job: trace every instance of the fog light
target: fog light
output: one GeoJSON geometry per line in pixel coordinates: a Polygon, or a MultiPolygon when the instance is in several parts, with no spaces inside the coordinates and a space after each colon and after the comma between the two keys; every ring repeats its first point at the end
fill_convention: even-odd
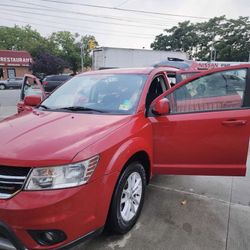
{"type": "Polygon", "coordinates": [[[65,232],[58,230],[30,230],[28,231],[34,240],[39,244],[45,246],[47,246],[59,243],[67,239],[65,232]]]}

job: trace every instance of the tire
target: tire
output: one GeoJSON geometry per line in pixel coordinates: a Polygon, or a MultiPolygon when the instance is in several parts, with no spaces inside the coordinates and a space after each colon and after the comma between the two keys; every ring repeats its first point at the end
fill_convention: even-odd
{"type": "Polygon", "coordinates": [[[115,189],[113,195],[108,217],[107,224],[107,229],[113,233],[124,234],[128,232],[135,224],[139,217],[143,206],[146,183],[146,175],[145,170],[142,164],[138,162],[131,162],[125,169],[120,176],[115,189]]]}
{"type": "Polygon", "coordinates": [[[0,82],[0,90],[5,90],[6,88],[5,84],[1,84],[0,82]]]}

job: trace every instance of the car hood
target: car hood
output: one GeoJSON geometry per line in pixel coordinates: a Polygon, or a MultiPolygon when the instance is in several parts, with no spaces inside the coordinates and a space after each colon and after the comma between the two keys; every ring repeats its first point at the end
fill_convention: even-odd
{"type": "Polygon", "coordinates": [[[40,166],[57,165],[70,163],[76,154],[85,148],[99,140],[128,122],[131,117],[122,115],[104,115],[81,113],[49,112],[39,111],[27,112],[25,111],[20,114],[13,116],[0,122],[0,165],[19,166],[31,166],[35,167],[40,166]]]}

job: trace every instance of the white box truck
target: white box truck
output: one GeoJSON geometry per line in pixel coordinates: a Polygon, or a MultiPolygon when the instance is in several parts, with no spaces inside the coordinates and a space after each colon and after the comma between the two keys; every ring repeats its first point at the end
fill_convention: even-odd
{"type": "Polygon", "coordinates": [[[144,67],[151,66],[161,61],[166,60],[169,58],[177,58],[186,60],[189,59],[188,54],[183,52],[167,51],[161,51],[141,49],[114,48],[112,47],[101,47],[93,50],[92,59],[92,69],[95,70],[109,68],[116,68],[139,67],[144,67]]]}

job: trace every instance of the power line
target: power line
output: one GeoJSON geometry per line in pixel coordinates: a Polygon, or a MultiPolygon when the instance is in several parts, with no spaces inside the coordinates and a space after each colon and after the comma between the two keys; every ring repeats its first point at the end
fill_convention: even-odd
{"type": "MultiPolygon", "coordinates": [[[[16,17],[26,18],[30,19],[30,17],[25,16],[17,14],[13,14],[13,13],[8,11],[6,12],[6,9],[2,9],[1,12],[1,13],[7,13],[7,14],[11,13],[12,16],[18,16],[16,17]]],[[[154,34],[147,34],[143,33],[140,37],[142,38],[146,38],[151,37],[156,35],[154,34]]],[[[138,33],[126,32],[122,32],[122,34],[127,35],[136,35],[138,37],[139,34],[138,33]]],[[[65,23],[61,23],[57,22],[57,24],[64,25],[68,26],[67,25],[72,27],[72,25],[65,23]]],[[[82,26],[76,25],[74,23],[74,27],[84,28],[84,26],[80,25],[82,26]]],[[[42,21],[46,21],[47,23],[47,20],[39,19],[36,16],[36,20],[42,21]]],[[[106,33],[106,34],[112,34],[112,33],[113,32],[109,30],[105,30],[109,33],[106,33]]],[[[114,32],[116,33],[114,34],[118,34],[121,32],[117,31],[112,31],[114,32]]],[[[53,15],[49,15],[45,14],[45,16],[54,17],[53,15]]],[[[35,14],[30,12],[25,12],[23,13],[33,14],[35,14]]],[[[92,27],[90,31],[90,32],[94,31],[92,27]]],[[[64,17],[60,17],[64,19],[66,18],[64,17]]],[[[97,32],[99,32],[98,29],[97,32]]],[[[104,30],[103,28],[102,30],[104,30]]],[[[104,34],[105,33],[101,33],[104,34]]]]}
{"type": "Polygon", "coordinates": [[[116,6],[116,8],[120,7],[125,4],[129,2],[131,0],[126,0],[122,2],[116,6]]]}
{"type": "MultiPolygon", "coordinates": [[[[71,13],[79,15],[83,15],[93,17],[97,17],[101,18],[112,19],[118,21],[125,21],[119,18],[104,16],[97,15],[93,14],[91,14],[84,12],[75,11],[67,10],[67,13],[71,13]]],[[[0,3],[0,6],[8,7],[12,8],[25,9],[36,10],[40,11],[45,9],[42,9],[34,7],[27,7],[9,4],[4,4],[0,3]]],[[[135,27],[143,27],[143,25],[129,24],[123,24],[123,25],[135,27]]],[[[56,10],[57,11],[65,11],[61,9],[56,9],[48,8],[50,9],[46,9],[46,11],[53,12],[56,10]]]]}
{"type": "MultiPolygon", "coordinates": [[[[28,22],[21,20],[6,18],[5,19],[5,20],[13,22],[19,22],[31,25],[35,25],[47,27],[57,28],[61,29],[61,27],[53,25],[50,24],[50,25],[40,23],[28,22]]],[[[129,37],[141,39],[152,39],[152,37],[141,37],[133,35],[129,35],[125,34],[124,35],[120,34],[120,35],[108,33],[99,32],[95,31],[89,31],[95,34],[107,35],[111,36],[120,37],[129,37]]],[[[77,32],[79,32],[79,30],[78,30],[73,27],[72,28],[77,32]]]]}
{"type": "MultiPolygon", "coordinates": [[[[150,14],[148,14],[146,15],[151,17],[151,18],[144,19],[140,17],[141,18],[134,19],[132,20],[137,20],[134,22],[138,22],[143,23],[140,21],[144,20],[151,22],[146,24],[152,24],[152,21],[157,21],[161,21],[161,23],[154,23],[158,26],[164,26],[163,24],[163,20],[165,20],[169,23],[170,22],[174,22],[175,24],[181,20],[177,19],[170,19],[169,16],[167,18],[165,17],[154,16],[152,20],[152,16],[154,15],[150,14]],[[156,18],[158,19],[155,19],[156,18]],[[160,17],[160,20],[159,19],[160,17]]],[[[44,5],[38,4],[35,5],[40,7],[48,9],[52,9],[56,10],[58,8],[53,7],[49,7],[44,5]]],[[[131,22],[132,18],[130,16],[128,19],[120,18],[119,16],[119,20],[122,20],[127,22],[131,22]]],[[[30,2],[25,2],[21,0],[15,0],[16,2],[21,3],[27,4],[29,5],[32,3],[30,2]]],[[[117,16],[102,16],[104,15],[98,17],[105,18],[115,18],[117,21],[117,16]]],[[[146,14],[144,13],[140,13],[144,15],[146,14]]],[[[71,4],[74,5],[74,3],[71,4]]],[[[60,10],[62,10],[61,8],[60,10]]]]}
{"type": "MultiPolygon", "coordinates": [[[[134,21],[128,20],[124,20],[120,18],[113,17],[103,16],[81,12],[77,11],[67,10],[67,13],[71,13],[75,14],[88,16],[101,18],[112,19],[118,21],[133,22],[134,24],[134,21]]],[[[4,4],[0,3],[0,6],[8,7],[13,8],[26,9],[42,11],[45,10],[36,7],[31,7],[14,5],[10,4],[4,4]]],[[[142,28],[144,27],[148,28],[151,27],[155,29],[162,29],[164,28],[159,28],[159,25],[155,25],[149,24],[147,26],[143,25],[133,24],[125,24],[119,23],[121,24],[116,23],[115,25],[127,26],[134,27],[138,27],[142,28]]],[[[63,9],[53,8],[48,8],[50,9],[46,9],[46,11],[52,12],[57,11],[64,11],[63,9]]],[[[107,22],[107,24],[110,24],[110,22],[107,22]]],[[[112,24],[114,24],[113,22],[112,24]]],[[[162,26],[164,26],[163,24],[162,26]]]]}
{"type": "Polygon", "coordinates": [[[87,4],[81,3],[75,3],[62,1],[54,0],[41,0],[41,1],[58,3],[63,4],[74,5],[91,7],[96,8],[108,9],[113,10],[117,10],[121,11],[137,13],[150,14],[166,16],[182,17],[186,18],[203,19],[210,19],[206,17],[195,16],[191,15],[184,15],[168,13],[159,12],[147,11],[142,10],[128,9],[116,7],[112,7],[100,5],[87,4]]]}

